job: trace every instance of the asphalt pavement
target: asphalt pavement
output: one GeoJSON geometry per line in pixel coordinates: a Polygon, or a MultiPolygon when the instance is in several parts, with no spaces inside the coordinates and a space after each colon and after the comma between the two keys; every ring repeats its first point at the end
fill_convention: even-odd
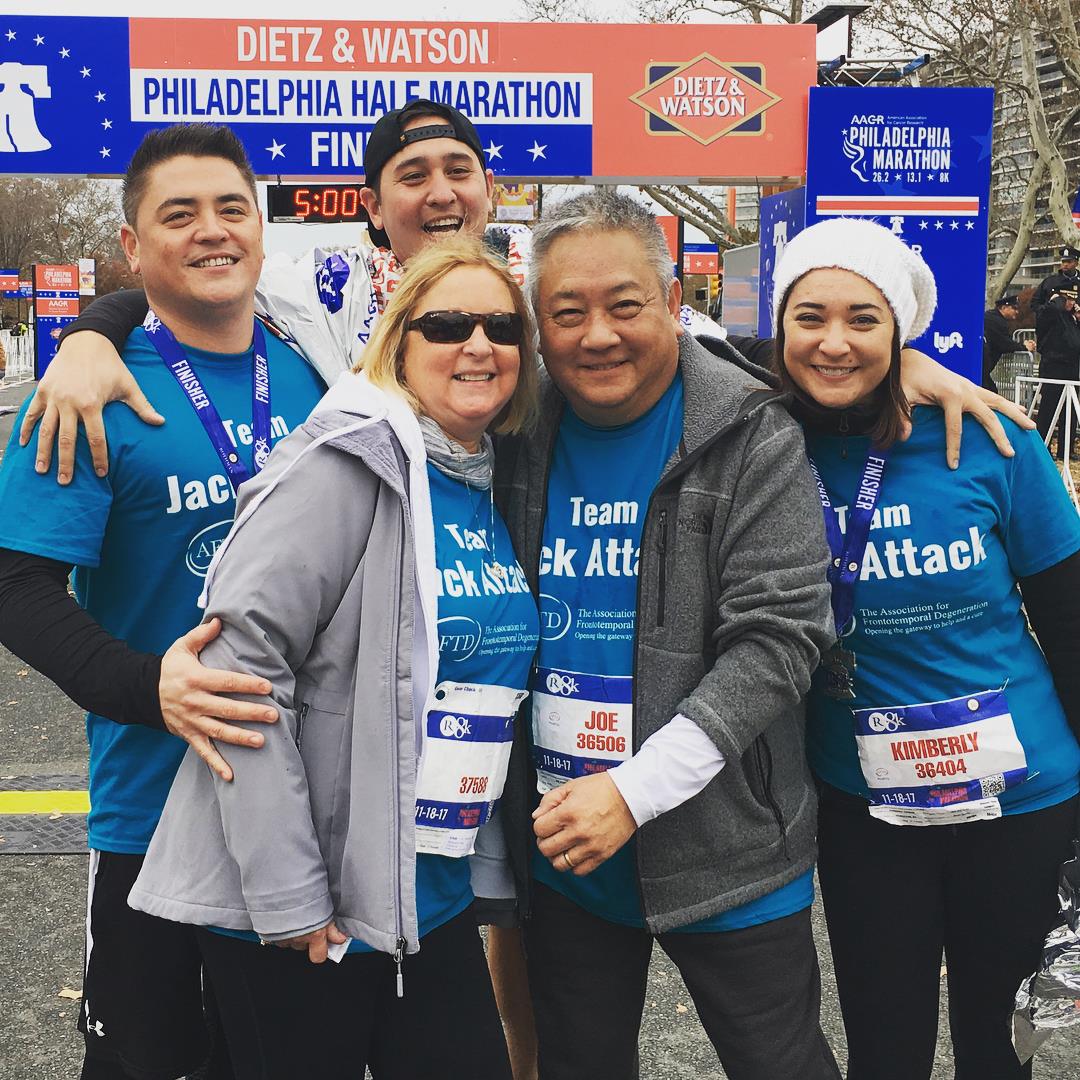
{"type": "MultiPolygon", "coordinates": [[[[82,1041],[74,1029],[79,1002],[70,995],[80,990],[84,932],[87,855],[12,854],[0,843],[0,1079],[5,1080],[75,1080],[79,1074],[82,1041]]],[[[0,788],[14,777],[39,779],[85,775],[87,757],[82,712],[48,681],[0,647],[0,788]]],[[[654,951],[641,1035],[641,1080],[720,1080],[724,1077],[677,971],[659,949],[654,951]]],[[[823,1028],[843,1069],[845,1045],[820,903],[812,912],[823,974],[823,1028]]],[[[1057,1035],[1037,1056],[1033,1080],[1072,1080],[1080,1076],[1080,1030],[1057,1035]]],[[[933,1080],[947,1080],[953,1076],[942,980],[942,1021],[933,1080]]],[[[33,387],[0,389],[0,447],[6,445],[14,417],[3,406],[18,405],[33,387]]],[[[883,934],[888,932],[887,904],[881,912],[883,934]]],[[[3,506],[0,515],[19,512],[19,508],[3,506]]],[[[52,493],[43,480],[43,498],[52,493]]],[[[156,990],[150,984],[144,991],[151,997],[156,990]]],[[[0,837],[5,825],[0,814],[0,837]]]]}

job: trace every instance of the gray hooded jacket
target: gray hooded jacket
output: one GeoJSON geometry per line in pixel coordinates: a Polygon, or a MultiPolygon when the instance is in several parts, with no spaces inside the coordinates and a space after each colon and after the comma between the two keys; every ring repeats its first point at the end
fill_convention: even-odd
{"type": "MultiPolygon", "coordinates": [[[[694,721],[724,754],[726,765],[701,793],[638,830],[637,839],[639,883],[647,925],[656,934],[726,911],[777,889],[811,867],[815,858],[816,801],[804,750],[804,697],[821,653],[833,640],[823,519],[800,431],[775,392],[685,333],[679,338],[679,364],[684,383],[684,435],[651,496],[641,536],[635,646],[633,750],[679,712],[694,721]]],[[[549,468],[565,400],[551,384],[546,385],[537,432],[529,441],[500,444],[496,466],[500,503],[523,568],[536,592],[549,468]]],[[[528,720],[519,721],[510,775],[501,805],[516,876],[524,881],[533,844],[529,813],[538,798],[525,735],[528,720]]],[[[711,343],[725,358],[746,364],[725,342],[711,343]]]]}
{"type": "MultiPolygon", "coordinates": [[[[222,633],[201,654],[205,665],[267,677],[274,689],[269,700],[281,715],[277,724],[247,724],[266,736],[262,748],[228,747],[235,780],[224,783],[189,749],[182,762],[129,902],[136,909],[176,921],[254,931],[269,941],[317,930],[333,918],[341,931],[382,951],[418,951],[415,893],[415,786],[422,717],[438,668],[433,538],[422,435],[407,404],[373,389],[364,377],[344,374],[309,419],[279,444],[264,471],[240,489],[236,522],[208,574],[206,618],[221,617],[222,633]]],[[[477,881],[477,861],[473,862],[474,888],[488,896],[503,895],[496,887],[477,881]]]]}

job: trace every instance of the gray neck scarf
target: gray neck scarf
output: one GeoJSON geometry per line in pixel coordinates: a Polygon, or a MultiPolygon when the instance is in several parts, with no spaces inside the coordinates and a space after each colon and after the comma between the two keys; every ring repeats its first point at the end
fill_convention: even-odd
{"type": "Polygon", "coordinates": [[[482,437],[479,452],[472,453],[449,437],[433,419],[423,415],[417,417],[423,436],[428,460],[444,475],[464,483],[474,490],[487,490],[491,488],[493,469],[493,444],[486,432],[482,437]]]}

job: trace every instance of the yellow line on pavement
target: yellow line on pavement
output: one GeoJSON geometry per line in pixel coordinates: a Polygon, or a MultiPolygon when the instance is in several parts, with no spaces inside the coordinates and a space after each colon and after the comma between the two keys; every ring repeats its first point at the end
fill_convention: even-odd
{"type": "Polygon", "coordinates": [[[88,791],[0,791],[0,815],[59,814],[87,814],[90,808],[88,791]]]}

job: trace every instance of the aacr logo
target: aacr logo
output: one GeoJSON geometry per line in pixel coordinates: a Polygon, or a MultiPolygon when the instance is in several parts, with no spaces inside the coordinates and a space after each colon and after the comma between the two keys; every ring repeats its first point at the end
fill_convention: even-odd
{"type": "Polygon", "coordinates": [[[764,65],[721,62],[709,54],[705,53],[685,63],[651,63],[647,69],[648,85],[630,98],[648,113],[647,130],[650,134],[685,135],[707,146],[724,135],[759,135],[765,131],[764,113],[782,99],[764,87],[764,65]]]}

